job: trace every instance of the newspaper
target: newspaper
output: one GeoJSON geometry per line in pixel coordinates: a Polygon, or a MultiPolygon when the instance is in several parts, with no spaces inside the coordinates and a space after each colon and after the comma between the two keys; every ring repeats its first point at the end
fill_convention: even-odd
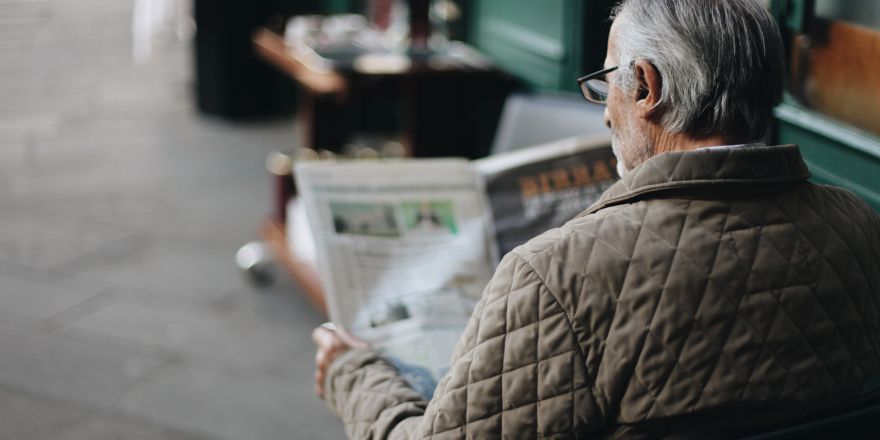
{"type": "Polygon", "coordinates": [[[324,285],[331,320],[404,362],[426,367],[434,377],[440,377],[448,367],[452,350],[493,270],[493,259],[488,246],[488,217],[478,179],[468,161],[455,159],[429,159],[415,161],[304,163],[296,165],[295,174],[315,241],[319,274],[324,285]]]}
{"type": "Polygon", "coordinates": [[[604,134],[595,136],[571,138],[473,161],[472,165],[481,178],[491,211],[494,240],[499,255],[504,255],[515,247],[552,228],[557,227],[574,217],[594,202],[617,180],[616,159],[610,146],[610,136],[604,134]]]}
{"type": "Polygon", "coordinates": [[[420,367],[435,381],[448,370],[454,348],[501,255],[525,241],[567,221],[596,200],[602,192],[616,180],[614,159],[607,136],[580,139],[570,139],[471,162],[463,159],[427,159],[380,161],[298,162],[294,171],[301,197],[297,212],[304,209],[314,243],[314,253],[332,321],[371,343],[402,364],[420,367]]]}

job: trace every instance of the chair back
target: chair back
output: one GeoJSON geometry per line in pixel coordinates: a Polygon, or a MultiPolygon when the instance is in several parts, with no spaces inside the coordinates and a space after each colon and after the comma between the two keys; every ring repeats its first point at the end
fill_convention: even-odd
{"type": "Polygon", "coordinates": [[[585,136],[598,133],[609,133],[603,119],[604,106],[589,103],[579,96],[555,94],[524,94],[518,93],[509,96],[505,102],[490,154],[502,153],[566,138],[585,136]]]}

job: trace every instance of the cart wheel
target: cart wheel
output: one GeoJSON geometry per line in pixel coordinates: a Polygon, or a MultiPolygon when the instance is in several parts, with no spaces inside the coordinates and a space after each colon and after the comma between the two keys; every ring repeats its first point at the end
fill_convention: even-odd
{"type": "Polygon", "coordinates": [[[271,252],[266,244],[260,241],[254,241],[246,244],[239,249],[236,254],[236,263],[249,284],[255,287],[262,288],[266,288],[272,285],[275,280],[275,274],[274,263],[271,252]]]}

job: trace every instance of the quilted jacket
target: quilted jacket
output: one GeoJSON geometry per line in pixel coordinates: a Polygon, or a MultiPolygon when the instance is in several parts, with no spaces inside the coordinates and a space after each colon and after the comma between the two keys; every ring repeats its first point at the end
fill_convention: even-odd
{"type": "Polygon", "coordinates": [[[609,189],[595,205],[560,228],[551,230],[506,255],[488,286],[455,350],[452,367],[428,402],[415,392],[379,354],[366,348],[347,352],[331,365],[326,384],[328,405],[343,419],[349,436],[354,439],[415,438],[650,438],[701,433],[780,422],[838,405],[856,395],[880,362],[880,219],[867,205],[845,190],[808,183],[809,173],[796,146],[746,146],[666,153],[651,158],[609,189]]]}

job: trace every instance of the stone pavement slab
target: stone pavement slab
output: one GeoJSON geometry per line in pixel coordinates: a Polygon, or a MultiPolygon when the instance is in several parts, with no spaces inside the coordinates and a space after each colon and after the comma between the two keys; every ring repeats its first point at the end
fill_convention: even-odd
{"type": "Polygon", "coordinates": [[[157,370],[166,360],[161,358],[101,347],[62,336],[0,322],[0,378],[0,383],[36,393],[59,398],[85,402],[94,405],[108,405],[117,399],[136,381],[157,370]]]}
{"type": "Polygon", "coordinates": [[[83,439],[236,440],[344,438],[340,423],[312,393],[313,348],[308,334],[322,319],[286,278],[265,291],[246,285],[233,262],[238,247],[256,238],[261,219],[269,210],[271,181],[264,168],[265,155],[274,150],[295,148],[296,132],[290,116],[271,121],[232,123],[199,115],[194,108],[191,42],[164,41],[148,64],[135,67],[131,61],[131,23],[134,1],[100,0],[0,0],[0,369],[0,439],[60,440],[83,439]]]}
{"type": "Polygon", "coordinates": [[[84,421],[91,416],[92,411],[80,405],[65,404],[31,394],[5,388],[0,388],[0,439],[4,440],[45,438],[67,426],[84,421]]]}
{"type": "Polygon", "coordinates": [[[7,274],[2,277],[3,285],[0,291],[0,313],[9,313],[40,320],[45,320],[62,313],[75,306],[98,295],[100,291],[94,288],[88,289],[79,289],[67,287],[53,282],[37,279],[29,279],[11,274],[7,274]]]}
{"type": "Polygon", "coordinates": [[[68,402],[41,397],[21,391],[4,388],[0,388],[0,439],[5,440],[199,440],[208,438],[199,435],[175,431],[153,424],[118,414],[105,413],[68,402]]]}
{"type": "Polygon", "coordinates": [[[120,403],[120,407],[125,411],[144,415],[165,425],[190,430],[214,434],[221,438],[238,439],[313,439],[342,439],[341,422],[329,413],[321,401],[312,395],[304,399],[304,393],[312,394],[311,374],[288,377],[242,375],[203,369],[189,365],[175,365],[148,382],[142,383],[127,393],[120,403]]]}

